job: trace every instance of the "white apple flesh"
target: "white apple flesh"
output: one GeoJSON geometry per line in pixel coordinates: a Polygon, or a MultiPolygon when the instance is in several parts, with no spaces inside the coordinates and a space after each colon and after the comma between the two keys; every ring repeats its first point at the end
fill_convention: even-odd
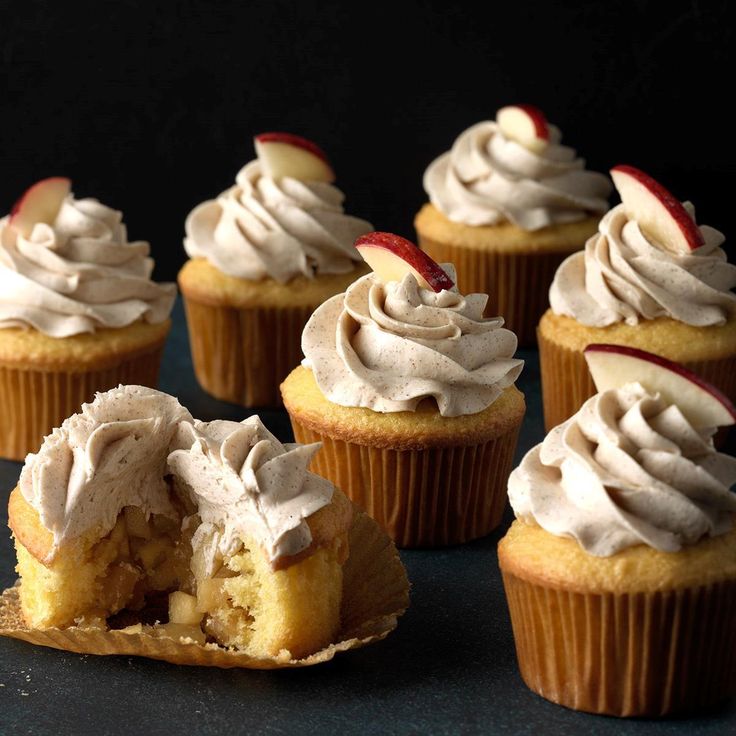
{"type": "Polygon", "coordinates": [[[638,382],[649,391],[659,393],[666,400],[676,405],[692,425],[696,428],[726,426],[736,423],[736,408],[729,399],[716,388],[683,366],[660,356],[641,350],[619,345],[593,344],[586,347],[584,352],[586,361],[598,392],[619,388],[627,383],[638,382]]]}
{"type": "Polygon", "coordinates": [[[443,269],[423,251],[410,241],[394,234],[382,232],[373,232],[359,237],[354,244],[366,262],[383,282],[400,281],[410,272],[414,275],[420,287],[437,292],[453,288],[454,283],[443,269]]]}
{"type": "Polygon", "coordinates": [[[258,135],[254,139],[255,150],[265,175],[273,179],[289,177],[301,180],[331,183],[335,181],[335,175],[326,155],[315,143],[299,136],[286,133],[272,132],[258,135]]]}
{"type": "Polygon", "coordinates": [[[650,176],[635,167],[627,165],[619,165],[610,170],[615,185],[621,197],[625,212],[629,218],[636,221],[644,233],[649,235],[663,248],[677,254],[686,254],[704,244],[704,238],[696,223],[683,206],[670,192],[650,176]]]}
{"type": "Polygon", "coordinates": [[[543,151],[549,143],[549,128],[545,115],[537,108],[531,105],[512,105],[500,109],[497,114],[496,119],[498,126],[506,138],[515,141],[531,151],[538,153],[543,151]]]}
{"type": "Polygon", "coordinates": [[[9,223],[11,227],[24,237],[28,237],[31,233],[35,224],[40,223],[53,224],[64,200],[69,194],[71,190],[71,180],[64,177],[51,177],[40,181],[31,186],[12,207],[9,223]]]}

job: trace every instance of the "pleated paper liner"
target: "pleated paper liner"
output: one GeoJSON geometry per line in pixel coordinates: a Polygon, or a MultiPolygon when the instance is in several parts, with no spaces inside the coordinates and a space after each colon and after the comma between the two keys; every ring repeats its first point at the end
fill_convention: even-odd
{"type": "Polygon", "coordinates": [[[184,300],[195,373],[201,387],[216,398],[248,407],[281,405],[280,383],[301,360],[301,334],[306,323],[317,305],[286,307],[233,307],[208,305],[185,296],[184,300]]]}
{"type": "Polygon", "coordinates": [[[301,443],[323,442],[322,448],[313,458],[310,470],[330,480],[360,507],[366,510],[388,533],[398,546],[403,548],[444,546],[462,543],[486,535],[499,525],[506,505],[506,483],[511,470],[520,426],[507,433],[482,444],[456,447],[429,447],[417,450],[399,450],[366,446],[337,439],[309,429],[290,416],[296,440],[301,443]]]}
{"type": "Polygon", "coordinates": [[[175,664],[260,669],[304,667],[328,661],[340,652],[365,646],[383,639],[396,628],[398,618],[409,605],[409,583],[395,546],[380,527],[364,513],[357,512],[349,535],[350,553],[343,569],[343,596],[341,614],[341,629],[337,641],[319,652],[298,660],[283,658],[261,659],[211,643],[202,645],[147,633],[128,633],[73,627],[65,629],[30,629],[25,626],[21,612],[17,586],[6,590],[0,598],[0,635],[23,640],[35,644],[85,654],[142,656],[167,661],[175,664]]]}
{"type": "MultiPolygon", "coordinates": [[[[596,393],[595,386],[588,370],[583,352],[570,349],[556,343],[543,335],[540,330],[538,338],[543,407],[546,431],[549,431],[576,413],[585,401],[596,393]]],[[[683,365],[719,389],[732,401],[736,401],[736,356],[720,359],[684,362],[683,365]]]]}
{"type": "Polygon", "coordinates": [[[530,346],[536,344],[536,327],[539,320],[548,307],[548,292],[558,266],[572,251],[538,253],[530,252],[500,252],[462,247],[436,241],[419,235],[419,245],[437,262],[451,262],[456,266],[459,291],[463,293],[485,293],[490,296],[486,312],[488,316],[502,316],[505,321],[505,326],[516,334],[521,346],[530,346]]]}
{"type": "Polygon", "coordinates": [[[537,584],[503,571],[503,579],[510,612],[521,675],[528,687],[546,699],[576,710],[620,716],[659,716],[695,710],[713,705],[736,692],[736,581],[727,581],[699,587],[647,593],[643,592],[626,594],[573,592],[537,584]]]}
{"type": "Polygon", "coordinates": [[[0,457],[22,461],[28,453],[37,451],[43,438],[62,423],[64,419],[79,411],[82,403],[92,401],[96,392],[109,390],[121,384],[131,384],[157,387],[164,340],[151,349],[113,366],[98,370],[75,371],[26,369],[0,363],[0,457]]]}

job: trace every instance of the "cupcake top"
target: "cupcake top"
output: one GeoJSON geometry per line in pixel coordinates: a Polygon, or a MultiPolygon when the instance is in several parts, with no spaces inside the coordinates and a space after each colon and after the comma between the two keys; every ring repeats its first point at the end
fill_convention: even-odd
{"type": "Polygon", "coordinates": [[[589,239],[584,250],[569,256],[559,267],[550,290],[550,304],[554,313],[570,316],[582,324],[595,327],[603,327],[622,321],[635,326],[639,321],[666,317],[694,326],[723,325],[736,311],[736,295],[731,291],[736,285],[736,266],[727,262],[727,256],[721,246],[725,239],[722,233],[708,226],[696,224],[694,207],[688,202],[680,203],[651,177],[632,167],[621,166],[612,171],[623,201],[601,220],[598,233],[589,239]],[[638,180],[646,182],[635,187],[638,180]]]}
{"type": "Polygon", "coordinates": [[[345,406],[368,408],[378,412],[414,411],[423,399],[434,398],[442,417],[477,413],[492,404],[519,376],[524,362],[513,357],[517,346],[516,335],[504,328],[502,317],[483,318],[488,295],[478,294],[462,295],[454,285],[455,271],[452,264],[437,265],[415,246],[402,238],[384,233],[374,233],[359,239],[361,253],[365,253],[374,241],[382,251],[384,242],[404,248],[407,259],[418,258],[418,271],[399,258],[407,267],[391,276],[375,273],[376,265],[365,255],[374,271],[353,283],[346,292],[329,299],[314,312],[302,333],[303,365],[312,370],[319,388],[329,401],[345,406]],[[439,272],[439,280],[432,289],[422,273],[439,272]]]}
{"type": "Polygon", "coordinates": [[[512,106],[499,110],[496,121],[481,122],[464,131],[456,140],[450,152],[444,154],[431,163],[424,175],[424,187],[433,205],[452,221],[472,226],[494,225],[508,221],[524,230],[533,231],[551,225],[581,220],[593,214],[603,214],[608,208],[607,198],[611,190],[610,181],[602,174],[586,171],[584,160],[576,156],[575,150],[560,144],[561,132],[554,126],[548,124],[539,110],[530,106],[512,106]]]}
{"type": "Polygon", "coordinates": [[[295,555],[310,546],[312,538],[306,518],[331,502],[334,487],[330,482],[306,470],[310,460],[321,445],[281,444],[256,415],[241,422],[225,421],[181,423],[168,460],[169,469],[188,491],[202,521],[192,540],[193,547],[208,544],[206,557],[209,571],[214,571],[216,554],[231,554],[240,544],[244,536],[254,536],[273,562],[279,557],[295,555]]]}
{"type": "MultiPolygon", "coordinates": [[[[509,499],[518,519],[538,525],[554,535],[572,537],[591,555],[610,556],[627,547],[642,544],[671,553],[704,537],[722,534],[731,529],[736,508],[736,495],[730,489],[736,480],[736,458],[716,452],[712,440],[716,422],[733,423],[733,407],[712,388],[699,392],[698,385],[708,386],[682,368],[641,351],[628,351],[649,357],[635,367],[647,385],[632,381],[603,391],[589,399],[573,417],[551,431],[542,443],[531,450],[509,477],[509,499]],[[707,415],[712,403],[727,402],[731,416],[725,421],[707,415]],[[668,379],[657,372],[656,363],[673,365],[668,379]],[[688,411],[686,399],[691,388],[696,397],[688,411]],[[707,427],[699,413],[714,424],[707,427]]],[[[614,376],[619,369],[625,379],[628,371],[615,365],[609,369],[614,376]]],[[[610,346],[593,346],[607,349],[611,353],[627,349],[610,346]]]]}
{"type": "Polygon", "coordinates": [[[149,257],[150,245],[142,241],[129,242],[121,213],[91,198],[75,199],[71,193],[69,179],[54,178],[41,181],[28,190],[14,208],[12,214],[0,220],[0,328],[31,327],[49,336],[59,338],[82,333],[90,333],[102,328],[121,328],[140,320],[159,324],[166,320],[171,312],[176,292],[175,284],[157,284],[150,279],[155,262],[149,257]]]}
{"type": "Polygon", "coordinates": [[[321,150],[308,140],[286,134],[261,134],[255,141],[258,158],[248,164],[238,173],[235,184],[216,199],[202,203],[191,212],[186,221],[185,249],[190,258],[203,257],[225,274],[251,280],[271,279],[284,283],[299,275],[311,278],[317,275],[351,272],[360,258],[353,245],[355,237],[372,229],[371,223],[345,214],[343,208],[344,193],[331,184],[334,176],[321,150]]]}

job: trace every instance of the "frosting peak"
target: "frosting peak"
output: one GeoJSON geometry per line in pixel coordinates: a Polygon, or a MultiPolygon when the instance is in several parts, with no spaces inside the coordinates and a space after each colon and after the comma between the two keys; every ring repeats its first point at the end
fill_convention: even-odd
{"type": "MultiPolygon", "coordinates": [[[[505,388],[513,384],[523,368],[523,361],[513,358],[517,344],[516,335],[502,327],[503,318],[483,318],[488,296],[481,294],[461,295],[456,288],[435,292],[420,287],[412,274],[408,273],[401,281],[383,283],[372,273],[351,284],[346,293],[333,297],[316,310],[305,328],[302,339],[305,366],[312,369],[319,387],[330,401],[347,406],[363,406],[380,412],[413,411],[423,399],[433,396],[443,417],[480,412],[494,402],[505,388]]],[[[455,270],[451,264],[441,264],[451,278],[455,281],[455,270]]]]}
{"type": "Polygon", "coordinates": [[[645,544],[662,551],[675,551],[704,537],[728,532],[736,509],[736,495],[729,489],[736,481],[736,459],[716,452],[712,442],[713,429],[694,429],[675,404],[669,404],[658,394],[650,394],[638,383],[600,393],[587,401],[576,415],[551,431],[542,443],[531,450],[509,478],[509,498],[517,517],[528,523],[536,523],[554,535],[574,537],[589,554],[606,557],[632,545],[645,544]]]}
{"type": "Polygon", "coordinates": [[[472,126],[460,135],[449,152],[436,159],[424,173],[424,187],[433,205],[451,220],[473,226],[497,224],[507,220],[530,232],[553,224],[580,220],[593,213],[603,213],[608,209],[607,198],[612,188],[608,178],[601,174],[584,170],[585,162],[576,156],[574,149],[561,145],[561,133],[555,126],[549,125],[550,143],[540,152],[533,152],[516,142],[505,137],[495,121],[485,121],[472,126]]]}

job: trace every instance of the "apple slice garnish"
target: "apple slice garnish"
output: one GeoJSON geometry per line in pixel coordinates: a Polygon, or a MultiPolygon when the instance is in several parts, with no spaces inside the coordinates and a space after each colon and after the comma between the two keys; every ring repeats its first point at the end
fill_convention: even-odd
{"type": "Polygon", "coordinates": [[[423,251],[410,241],[397,235],[384,232],[373,232],[360,236],[355,242],[355,246],[365,261],[383,282],[401,281],[407,273],[413,273],[420,287],[437,292],[453,288],[454,283],[443,269],[423,251]]]}
{"type": "Polygon", "coordinates": [[[546,117],[542,111],[531,105],[514,105],[501,108],[498,112],[496,118],[497,124],[505,137],[515,141],[530,150],[537,153],[543,151],[549,143],[550,133],[546,117]]]}
{"type": "Polygon", "coordinates": [[[614,183],[620,195],[627,216],[636,221],[644,232],[654,238],[660,246],[675,253],[686,254],[704,244],[704,238],[696,223],[678,199],[649,175],[632,166],[626,165],[618,165],[610,170],[614,183]]]}
{"type": "Polygon", "coordinates": [[[324,151],[312,141],[293,134],[278,132],[267,132],[254,137],[254,146],[265,175],[273,179],[289,177],[305,181],[314,181],[331,183],[335,181],[335,174],[324,151]]]}
{"type": "Polygon", "coordinates": [[[736,424],[736,407],[723,393],[684,366],[657,355],[638,349],[625,346],[605,344],[590,344],[584,350],[586,362],[598,392],[619,388],[625,384],[635,382],[642,384],[647,390],[661,394],[664,399],[676,405],[694,427],[712,427],[736,424]]]}
{"type": "Polygon", "coordinates": [[[64,177],[51,177],[37,182],[26,190],[24,194],[18,199],[11,211],[9,223],[22,237],[28,237],[31,233],[35,224],[40,223],[53,224],[64,200],[71,191],[71,180],[64,177]]]}

